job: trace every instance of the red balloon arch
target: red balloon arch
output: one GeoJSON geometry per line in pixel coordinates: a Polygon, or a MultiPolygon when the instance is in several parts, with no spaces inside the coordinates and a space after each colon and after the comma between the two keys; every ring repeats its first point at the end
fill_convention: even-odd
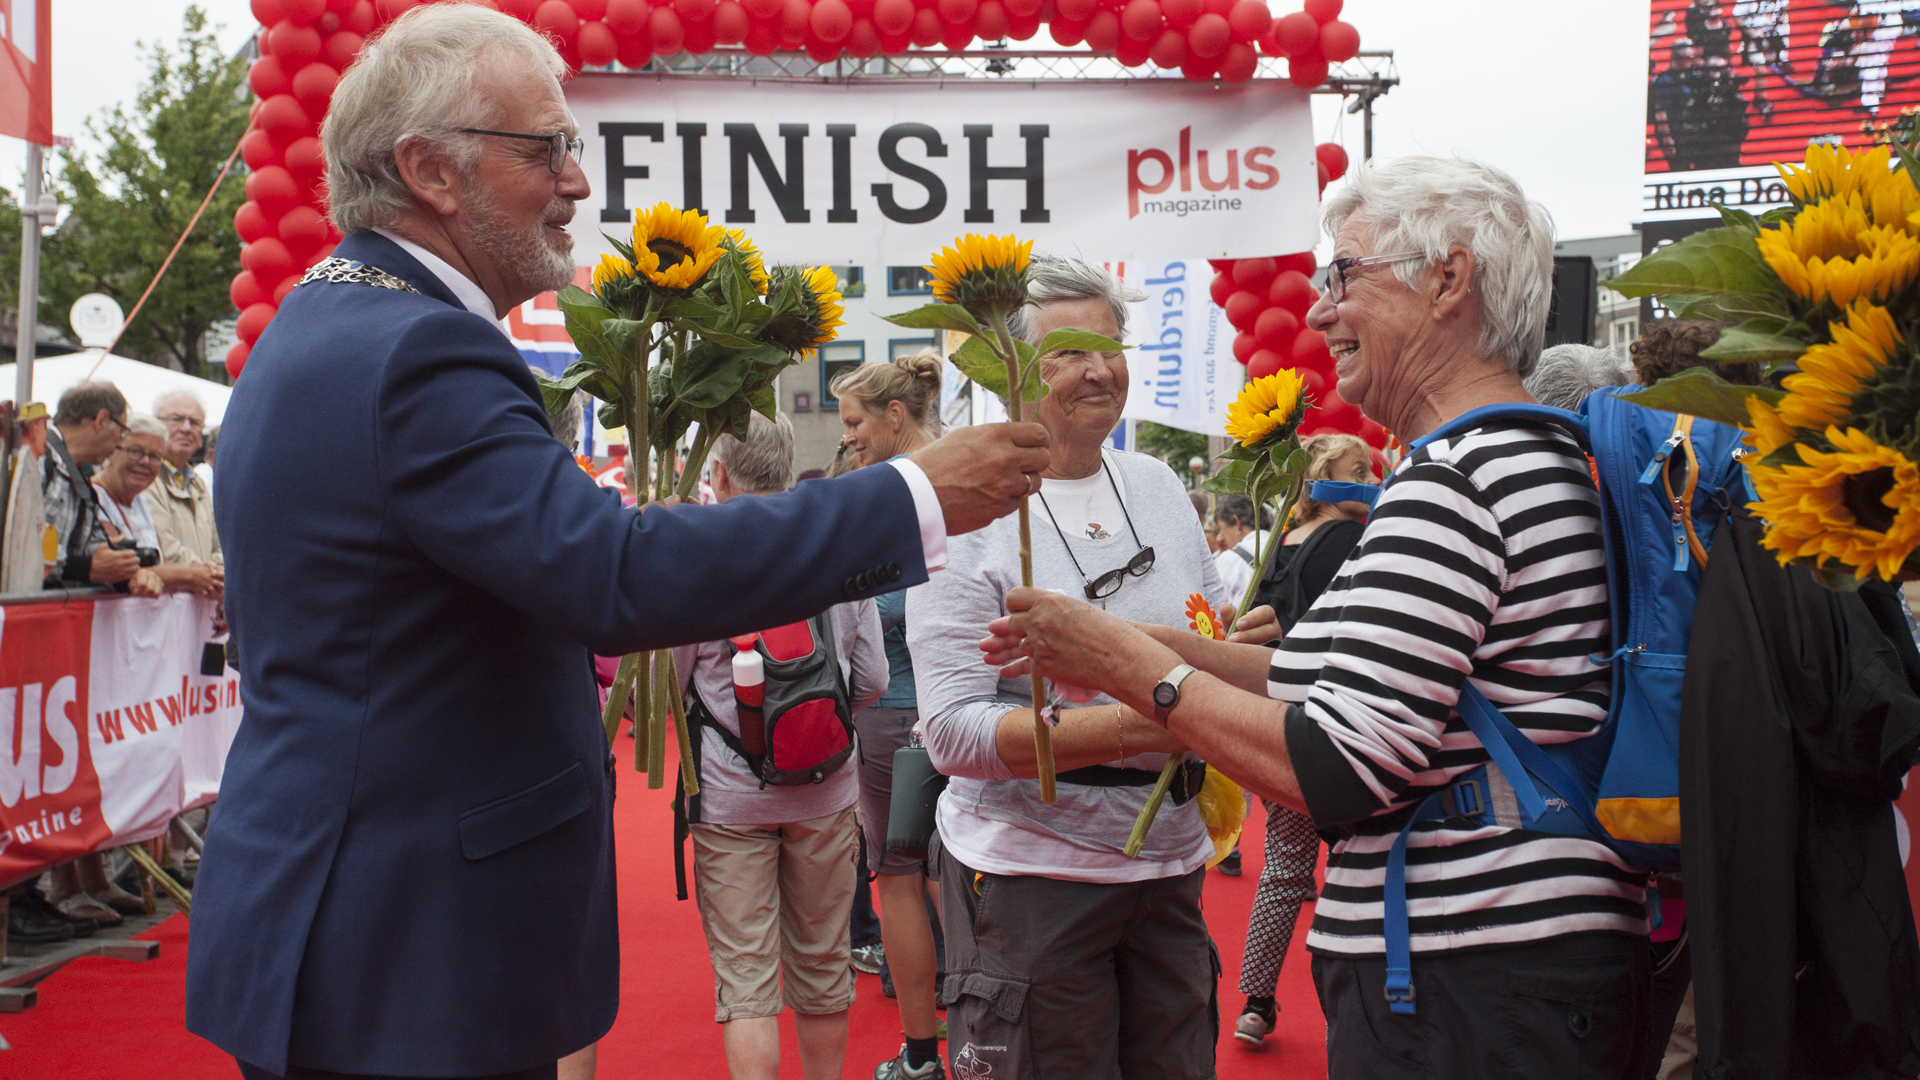
{"type": "MultiPolygon", "coordinates": [[[[1305,0],[1304,9],[1276,18],[1263,0],[480,0],[550,35],[573,70],[615,62],[637,68],[655,57],[738,45],[757,55],[800,49],[819,62],[905,53],[910,47],[964,49],[977,39],[1028,41],[1044,26],[1063,48],[1084,43],[1130,67],[1151,62],[1195,81],[1247,82],[1255,73],[1259,54],[1287,58],[1290,81],[1309,89],[1325,82],[1330,65],[1356,56],[1360,33],[1339,18],[1343,0],[1305,0]]],[[[242,270],[231,284],[239,341],[226,356],[229,375],[239,376],[254,342],[306,269],[328,256],[341,237],[326,218],[319,128],[339,77],[372,33],[422,0],[252,0],[261,54],[248,75],[256,100],[241,151],[249,170],[246,201],[233,218],[243,243],[242,270]]],[[[1239,332],[1233,353],[1258,376],[1288,365],[1299,369],[1322,403],[1307,429],[1360,431],[1383,445],[1385,435],[1334,394],[1330,360],[1322,336],[1301,326],[1313,299],[1314,256],[1307,254],[1217,262],[1213,294],[1239,332]]],[[[1322,187],[1346,171],[1346,153],[1335,143],[1318,147],[1322,187]]]]}

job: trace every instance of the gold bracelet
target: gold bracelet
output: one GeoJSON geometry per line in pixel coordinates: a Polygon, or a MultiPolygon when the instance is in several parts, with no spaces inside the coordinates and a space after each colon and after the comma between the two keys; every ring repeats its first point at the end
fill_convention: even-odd
{"type": "Polygon", "coordinates": [[[1119,761],[1123,762],[1127,756],[1124,749],[1123,724],[1124,705],[1116,702],[1116,741],[1119,752],[1119,761]]]}

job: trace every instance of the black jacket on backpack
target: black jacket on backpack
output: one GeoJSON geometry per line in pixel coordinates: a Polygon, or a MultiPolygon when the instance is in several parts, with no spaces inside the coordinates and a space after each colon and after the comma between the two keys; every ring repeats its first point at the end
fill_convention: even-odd
{"type": "Polygon", "coordinates": [[[1707,1080],[1789,1077],[1912,1077],[1920,1073],[1920,952],[1890,806],[1920,746],[1920,695],[1907,679],[1904,656],[1859,595],[1824,590],[1803,568],[1783,568],[1759,545],[1760,523],[1738,512],[1718,527],[1699,596],[1685,676],[1679,754],[1684,876],[1699,1050],[1694,1075],[1707,1080]]]}

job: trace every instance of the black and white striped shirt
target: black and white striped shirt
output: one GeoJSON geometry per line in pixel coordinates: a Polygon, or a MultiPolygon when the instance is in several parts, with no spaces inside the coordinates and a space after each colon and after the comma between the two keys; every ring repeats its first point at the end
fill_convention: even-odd
{"type": "MultiPolygon", "coordinates": [[[[1405,458],[1374,509],[1362,538],[1326,592],[1276,651],[1269,674],[1270,696],[1295,703],[1287,718],[1287,745],[1306,800],[1318,824],[1350,826],[1357,833],[1334,847],[1307,945],[1332,954],[1382,953],[1383,885],[1388,852],[1399,829],[1381,818],[1418,801],[1489,757],[1453,709],[1467,677],[1527,736],[1540,745],[1572,741],[1595,733],[1608,714],[1608,671],[1588,658],[1608,650],[1610,621],[1598,497],[1583,454],[1566,435],[1520,422],[1495,420],[1451,440],[1436,440],[1405,458]]],[[[1517,943],[1593,929],[1647,933],[1643,880],[1600,842],[1510,828],[1429,822],[1416,826],[1408,842],[1407,889],[1413,950],[1422,952],[1517,943]]]]}

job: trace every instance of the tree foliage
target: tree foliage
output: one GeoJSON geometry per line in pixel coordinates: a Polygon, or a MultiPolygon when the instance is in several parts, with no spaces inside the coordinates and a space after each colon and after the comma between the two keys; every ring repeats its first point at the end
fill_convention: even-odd
{"type": "MultiPolygon", "coordinates": [[[[71,213],[42,249],[41,319],[64,327],[68,308],[78,296],[92,291],[109,295],[130,313],[248,126],[245,56],[224,56],[203,9],[189,6],[177,45],[145,48],[151,70],[131,109],[117,105],[87,123],[89,137],[100,148],[97,157],[75,147],[62,151],[56,194],[71,213]]],[[[206,332],[213,323],[233,313],[228,289],[239,269],[240,241],[230,223],[244,199],[244,166],[237,162],[144,308],[125,331],[116,352],[201,375],[206,332]]]]}
{"type": "Polygon", "coordinates": [[[1136,443],[1138,450],[1164,460],[1181,477],[1191,485],[1193,481],[1188,463],[1193,457],[1208,458],[1208,443],[1204,435],[1170,427],[1143,420],[1137,428],[1136,443]]]}

